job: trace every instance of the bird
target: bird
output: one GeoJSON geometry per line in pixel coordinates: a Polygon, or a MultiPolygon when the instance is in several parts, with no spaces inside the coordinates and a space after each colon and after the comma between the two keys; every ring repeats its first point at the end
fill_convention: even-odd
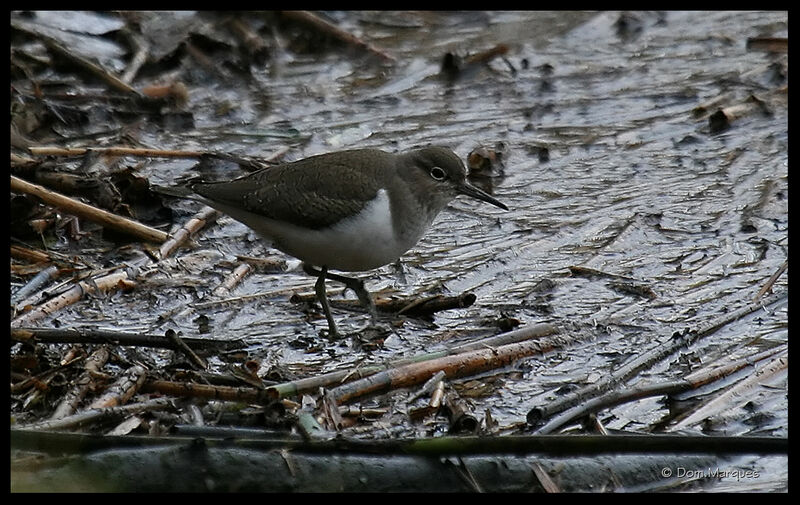
{"type": "Polygon", "coordinates": [[[506,205],[469,182],[467,169],[456,153],[444,146],[429,146],[396,153],[373,148],[352,149],[317,155],[265,168],[229,181],[215,182],[194,182],[182,187],[161,188],[163,193],[198,200],[244,224],[275,248],[300,260],[306,273],[317,278],[314,291],[327,320],[331,338],[341,337],[331,313],[325,286],[325,279],[337,281],[354,291],[360,302],[370,313],[372,326],[376,324],[377,316],[374,302],[361,280],[329,271],[360,272],[371,270],[393,262],[416,244],[431,226],[438,214],[457,196],[465,195],[508,211],[506,205]]]}

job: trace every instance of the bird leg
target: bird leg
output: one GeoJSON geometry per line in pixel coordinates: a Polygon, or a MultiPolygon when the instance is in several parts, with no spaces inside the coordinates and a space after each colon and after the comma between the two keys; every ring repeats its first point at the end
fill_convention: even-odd
{"type": "Polygon", "coordinates": [[[318,277],[317,283],[315,287],[317,296],[322,306],[329,323],[332,333],[336,333],[328,302],[325,293],[324,280],[327,278],[342,283],[348,288],[355,292],[360,302],[370,314],[372,327],[377,326],[377,312],[374,301],[369,293],[366,289],[362,280],[328,272],[326,267],[319,269],[303,262],[303,270],[309,275],[318,277]]]}
{"type": "MultiPolygon", "coordinates": [[[[335,321],[331,313],[328,299],[326,293],[325,280],[327,273],[327,267],[323,267],[322,269],[316,271],[318,277],[315,286],[315,290],[317,298],[321,305],[324,313],[328,322],[330,337],[339,340],[340,336],[337,330],[335,321]]],[[[304,264],[304,270],[312,276],[313,272],[306,269],[306,265],[304,264]]]]}

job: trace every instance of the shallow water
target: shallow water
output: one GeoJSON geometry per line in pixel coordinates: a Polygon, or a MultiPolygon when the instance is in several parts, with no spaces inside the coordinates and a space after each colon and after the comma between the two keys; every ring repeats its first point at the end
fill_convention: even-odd
{"type": "MultiPolygon", "coordinates": [[[[293,370],[328,370],[435,350],[461,336],[494,333],[493,321],[505,314],[526,324],[580,322],[596,325],[593,342],[540,359],[530,359],[489,395],[474,400],[477,413],[489,408],[500,425],[520,422],[531,407],[554,398],[559,387],[588,383],[679,330],[699,325],[747,303],[788,257],[788,97],[773,64],[788,66],[787,57],[746,49],[747,37],[788,35],[787,12],[698,12],[634,13],[633,31],[618,31],[619,13],[342,13],[340,22],[397,58],[391,68],[334,50],[312,56],[280,51],[247,83],[190,83],[190,103],[197,130],[168,134],[161,128],[146,129],[144,141],[166,148],[209,148],[264,157],[288,144],[287,160],[346,148],[377,147],[393,152],[431,143],[449,146],[465,159],[472,148],[505,144],[504,174],[491,179],[492,193],[512,209],[508,212],[462,197],[438,218],[429,233],[399,262],[362,275],[371,291],[410,294],[474,292],[479,297],[473,307],[437,314],[434,325],[410,319],[377,351],[353,351],[348,344],[327,344],[315,336],[327,326],[320,314],[312,321],[287,299],[293,291],[313,292],[313,281],[300,271],[249,276],[231,296],[267,293],[262,297],[195,309],[192,304],[214,301],[213,290],[230,270],[221,260],[272,254],[246,227],[225,217],[196,238],[198,249],[166,262],[142,284],[151,291],[114,294],[119,305],[97,300],[59,315],[62,324],[83,323],[96,303],[96,326],[150,331],[169,327],[196,336],[198,315],[210,318],[210,333],[218,338],[248,338],[252,355],[293,370]],[[764,101],[771,114],[752,113],[734,121],[730,129],[712,134],[706,117],[692,114],[697,106],[725,95],[724,107],[742,103],[752,94],[764,101]],[[500,42],[509,45],[508,64],[501,59],[453,81],[440,77],[440,62],[447,51],[466,54],[487,50],[500,42]],[[569,266],[582,266],[633,279],[650,287],[658,297],[651,299],[616,290],[605,280],[569,275],[569,266]],[[309,353],[290,344],[306,337],[323,346],[309,353]],[[545,278],[556,285],[544,294],[534,288],[545,278]],[[224,115],[218,113],[222,101],[233,105],[224,115]],[[549,161],[538,158],[542,146],[548,149],[549,161]],[[176,301],[186,310],[173,311],[176,301]],[[172,309],[165,323],[158,319],[172,309]]],[[[685,351],[705,363],[733,354],[745,355],[786,341],[788,320],[786,303],[727,327],[685,351]]],[[[602,416],[614,427],[643,431],[667,412],[654,400],[621,407],[602,416]]],[[[787,436],[786,381],[772,393],[769,434],[787,436]]],[[[194,163],[157,161],[142,170],[159,184],[183,176],[194,163]]],[[[648,372],[647,380],[666,380],[687,373],[677,355],[648,372]]],[[[364,314],[335,311],[342,331],[356,331],[368,321],[364,314]]],[[[735,433],[757,433],[741,418],[727,425],[735,433]]],[[[185,217],[198,208],[195,203],[175,203],[185,217]]],[[[771,464],[772,489],[782,489],[782,478],[771,464]]],[[[785,274],[773,289],[789,289],[785,274]]]]}

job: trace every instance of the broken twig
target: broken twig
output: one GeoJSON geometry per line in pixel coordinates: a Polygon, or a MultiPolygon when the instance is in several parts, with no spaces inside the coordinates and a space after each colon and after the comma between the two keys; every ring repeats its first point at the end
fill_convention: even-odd
{"type": "Polygon", "coordinates": [[[308,11],[282,11],[282,15],[295,21],[300,22],[344,43],[367,51],[378,56],[385,61],[390,62],[395,62],[394,58],[380,49],[343,30],[334,24],[323,19],[308,11]]]}
{"type": "Polygon", "coordinates": [[[28,194],[36,197],[48,204],[60,208],[66,212],[98,223],[102,225],[137,237],[144,240],[161,243],[169,237],[166,233],[129,219],[92,206],[52,191],[41,186],[30,183],[11,175],[11,190],[18,193],[28,194]]]}

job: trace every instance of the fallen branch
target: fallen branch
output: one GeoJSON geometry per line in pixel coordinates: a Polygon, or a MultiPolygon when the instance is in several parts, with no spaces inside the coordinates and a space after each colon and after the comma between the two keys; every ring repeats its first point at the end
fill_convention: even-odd
{"type": "Polygon", "coordinates": [[[163,259],[170,256],[195,233],[207,225],[213,223],[221,214],[213,208],[205,206],[179,229],[170,235],[168,239],[163,243],[159,249],[159,258],[163,259]]]}
{"type": "MultiPolygon", "coordinates": [[[[120,286],[129,287],[128,283],[138,277],[142,267],[153,262],[149,257],[145,257],[140,260],[124,266],[124,270],[78,282],[66,291],[14,319],[11,323],[11,327],[23,327],[50,315],[61,309],[78,301],[87,293],[107,292],[120,286]]],[[[162,259],[172,254],[177,247],[188,239],[190,235],[215,219],[220,214],[209,207],[204,207],[196,216],[189,221],[171,237],[163,243],[159,251],[159,257],[162,259]]]]}
{"type": "Polygon", "coordinates": [[[756,50],[779,53],[788,53],[788,37],[753,37],[747,39],[746,46],[747,50],[756,50]]]}
{"type": "Polygon", "coordinates": [[[671,395],[695,389],[727,376],[759,361],[774,356],[779,350],[771,349],[720,367],[699,370],[688,375],[681,380],[662,383],[650,384],[622,391],[612,391],[602,396],[594,398],[558,415],[541,427],[535,430],[533,434],[548,434],[575,420],[603,409],[654,396],[671,395]]]}
{"type": "Polygon", "coordinates": [[[731,400],[740,397],[747,390],[759,384],[766,379],[788,368],[788,349],[782,352],[781,355],[770,362],[757,368],[753,374],[740,382],[693,412],[682,420],[670,427],[667,431],[677,431],[702,421],[717,412],[724,406],[729,404],[731,400]]]}
{"type": "Polygon", "coordinates": [[[386,364],[360,366],[355,369],[350,369],[331,372],[322,375],[300,379],[271,386],[267,390],[269,394],[275,398],[284,398],[318,390],[321,386],[327,388],[339,385],[353,378],[363,378],[381,371],[393,366],[400,366],[411,363],[440,358],[445,356],[467,352],[478,349],[491,349],[500,345],[543,337],[558,332],[554,326],[545,323],[516,330],[476,341],[435,353],[399,360],[386,364]]]}
{"type": "Polygon", "coordinates": [[[58,266],[52,265],[41,271],[28,282],[13,294],[10,301],[11,305],[14,306],[20,301],[32,294],[51,280],[57,278],[59,271],[58,266]]]}
{"type": "Polygon", "coordinates": [[[35,196],[50,205],[60,208],[66,212],[98,223],[102,225],[137,237],[152,242],[163,242],[169,236],[164,232],[155,229],[132,220],[89,205],[49,190],[41,186],[30,183],[11,175],[11,191],[35,196]]]}
{"type": "Polygon", "coordinates": [[[765,285],[761,288],[754,298],[754,302],[758,300],[768,292],[771,290],[774,284],[777,280],[785,271],[788,267],[788,258],[768,280],[765,285]]]}
{"type": "Polygon", "coordinates": [[[91,389],[94,383],[95,376],[105,364],[109,357],[109,350],[105,347],[101,347],[96,350],[85,360],[84,367],[84,371],[81,375],[75,382],[73,386],[64,396],[49,419],[54,420],[60,419],[71,415],[76,412],[80,403],[91,389]]]}
{"type": "Polygon", "coordinates": [[[712,133],[718,133],[729,128],[733,122],[746,116],[756,113],[760,113],[764,115],[772,114],[765,102],[754,95],[750,95],[747,99],[740,103],[724,108],[720,108],[708,117],[709,128],[712,133]]]}
{"type": "Polygon", "coordinates": [[[24,260],[34,263],[40,263],[54,261],[49,254],[42,251],[16,245],[10,245],[10,254],[12,258],[24,260]]]}
{"type": "Polygon", "coordinates": [[[172,402],[164,398],[157,398],[145,402],[127,405],[87,410],[61,419],[44,421],[28,425],[18,427],[19,432],[23,433],[27,431],[35,432],[39,433],[43,430],[64,430],[77,428],[92,423],[96,423],[102,421],[115,421],[125,417],[147,411],[162,410],[172,407],[172,402]]]}
{"type": "Polygon", "coordinates": [[[12,320],[11,327],[20,327],[27,326],[54,313],[63,308],[79,301],[84,295],[89,294],[105,293],[115,289],[122,283],[134,278],[137,268],[131,267],[96,278],[77,282],[68,290],[12,320]]]}
{"type": "MultiPolygon", "coordinates": [[[[378,311],[385,313],[405,315],[412,317],[425,317],[441,311],[470,307],[476,300],[476,296],[472,293],[468,292],[455,296],[436,295],[427,297],[381,298],[375,300],[375,306],[378,311]]],[[[358,300],[340,300],[332,299],[328,301],[332,307],[348,310],[362,310],[363,307],[358,300]]],[[[295,293],[290,298],[291,303],[313,302],[317,300],[316,294],[301,294],[295,293]]]]}
{"type": "Polygon", "coordinates": [[[302,23],[319,31],[324,34],[347,44],[374,54],[378,56],[385,61],[390,62],[395,62],[394,58],[380,49],[343,30],[337,26],[307,11],[282,11],[281,14],[286,17],[302,23]]]}
{"type": "Polygon", "coordinates": [[[125,71],[120,78],[121,81],[127,84],[131,83],[140,69],[146,62],[149,51],[149,44],[146,38],[138,33],[128,29],[123,29],[122,34],[128,41],[134,50],[134,54],[129,63],[125,71]]]}
{"type": "Polygon", "coordinates": [[[441,72],[449,78],[453,79],[459,76],[472,73],[479,67],[484,66],[497,57],[500,56],[509,68],[512,74],[516,74],[517,70],[505,56],[509,51],[509,46],[505,44],[499,44],[489,49],[464,58],[450,51],[444,55],[441,65],[441,72]]]}
{"type": "Polygon", "coordinates": [[[463,399],[453,390],[444,395],[444,403],[447,408],[447,412],[449,423],[448,433],[453,434],[476,434],[480,426],[480,421],[474,413],[473,408],[468,402],[463,399]]]}
{"type": "Polygon", "coordinates": [[[262,404],[274,402],[274,397],[263,390],[251,387],[236,387],[188,383],[160,380],[146,380],[141,389],[142,393],[158,393],[172,396],[218,400],[262,404]]]}
{"type": "Polygon", "coordinates": [[[83,360],[83,356],[78,356],[59,365],[44,371],[34,376],[29,377],[16,383],[11,384],[10,389],[11,394],[15,394],[23,392],[33,387],[40,388],[53,379],[53,377],[60,373],[61,371],[73,366],[76,362],[83,360]]]}
{"type": "Polygon", "coordinates": [[[48,49],[69,60],[98,77],[112,88],[138,97],[141,96],[138,91],[100,65],[74,53],[53,38],[28,28],[23,24],[16,22],[12,19],[12,26],[16,29],[38,38],[48,47],[48,49]]]}
{"type": "Polygon", "coordinates": [[[406,315],[416,317],[428,316],[437,312],[441,311],[468,307],[474,304],[477,298],[475,294],[469,292],[453,297],[447,297],[443,295],[437,295],[430,297],[417,300],[401,308],[397,312],[398,315],[406,315]]]}
{"type": "Polygon", "coordinates": [[[333,389],[333,394],[338,403],[343,403],[365,395],[390,389],[408,387],[425,382],[442,369],[449,379],[478,374],[490,370],[507,366],[522,358],[538,354],[543,354],[564,346],[565,342],[573,342],[569,337],[556,336],[551,338],[503,345],[495,348],[481,349],[391,368],[333,389]]]}
{"type": "Polygon", "coordinates": [[[118,406],[126,404],[131,397],[139,391],[146,378],[146,372],[145,368],[139,365],[135,365],[130,368],[112,384],[104,394],[90,405],[90,409],[99,409],[118,406]]]}
{"type": "Polygon", "coordinates": [[[239,284],[253,271],[253,267],[247,263],[241,263],[236,267],[232,273],[228,275],[224,281],[219,286],[214,289],[213,294],[219,297],[225,296],[239,284]]]}
{"type": "Polygon", "coordinates": [[[590,398],[626,381],[642,370],[674,353],[679,349],[713,333],[727,324],[779,301],[788,296],[788,290],[771,296],[761,303],[750,302],[741,308],[716,319],[694,331],[674,335],[660,344],[641,355],[626,363],[612,373],[594,383],[574,391],[547,405],[535,407],[528,412],[527,417],[528,424],[535,426],[542,424],[544,420],[586,401],[590,398]]]}

